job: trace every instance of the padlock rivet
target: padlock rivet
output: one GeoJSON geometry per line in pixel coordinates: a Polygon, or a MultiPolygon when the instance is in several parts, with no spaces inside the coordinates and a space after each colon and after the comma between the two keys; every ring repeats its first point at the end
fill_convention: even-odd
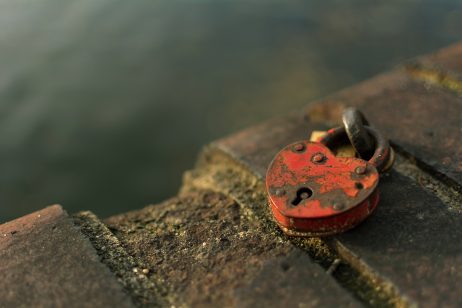
{"type": "Polygon", "coordinates": [[[311,160],[316,163],[320,163],[324,162],[326,158],[324,154],[320,153],[317,153],[313,155],[311,160]]]}
{"type": "Polygon", "coordinates": [[[297,152],[301,152],[305,150],[305,145],[302,143],[298,143],[293,146],[293,150],[297,152]]]}
{"type": "Polygon", "coordinates": [[[367,170],[365,166],[359,166],[355,168],[355,173],[361,175],[365,174],[367,170]]]}

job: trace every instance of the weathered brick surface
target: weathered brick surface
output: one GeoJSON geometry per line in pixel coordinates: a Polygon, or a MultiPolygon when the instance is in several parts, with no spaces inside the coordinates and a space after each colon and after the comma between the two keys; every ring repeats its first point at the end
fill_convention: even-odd
{"type": "MultiPolygon", "coordinates": [[[[382,178],[380,186],[381,200],[376,214],[359,227],[337,238],[337,246],[341,255],[359,269],[369,267],[367,275],[373,275],[372,279],[381,280],[381,287],[389,286],[389,295],[397,294],[402,297],[404,302],[439,305],[458,306],[462,304],[458,295],[462,292],[460,283],[462,266],[462,247],[460,227],[462,218],[457,210],[450,210],[446,204],[420,187],[421,183],[416,183],[393,172],[382,178]]],[[[257,147],[246,145],[246,142],[259,144],[271,142],[272,130],[276,130],[273,120],[267,123],[268,128],[250,129],[248,133],[258,131],[250,138],[240,139],[245,133],[236,134],[236,140],[227,139],[214,145],[224,152],[233,151],[232,156],[244,161],[244,165],[250,166],[253,172],[257,172],[259,178],[264,178],[265,167],[271,158],[260,154],[257,147]]],[[[290,142],[302,136],[291,134],[296,131],[292,127],[287,130],[286,140],[290,142]]],[[[284,124],[277,130],[280,135],[284,135],[284,124]]],[[[285,138],[277,137],[276,142],[285,138]]],[[[420,144],[410,145],[418,148],[420,144]]],[[[265,148],[272,148],[266,143],[265,148]]],[[[305,127],[313,127],[309,124],[305,127]]]]}
{"type": "MultiPolygon", "coordinates": [[[[382,197],[377,213],[361,226],[335,239],[333,245],[344,260],[369,277],[371,281],[391,296],[399,296],[402,303],[435,306],[458,306],[462,304],[458,296],[461,292],[460,279],[462,244],[460,240],[461,206],[453,203],[460,199],[459,191],[462,184],[462,128],[462,99],[454,88],[414,76],[407,68],[398,68],[393,71],[379,76],[309,105],[305,115],[290,115],[272,120],[213,143],[213,149],[224,153],[244,166],[259,179],[265,179],[266,169],[272,158],[284,145],[307,137],[311,130],[325,127],[326,123],[333,125],[339,121],[343,106],[357,106],[366,113],[370,121],[390,138],[401,154],[422,174],[428,172],[441,187],[428,189],[421,181],[420,175],[409,178],[393,172],[383,177],[380,187],[382,197]],[[455,189],[448,196],[442,197],[450,187],[455,189]],[[414,165],[415,161],[424,171],[414,165]]],[[[453,70],[457,69],[456,53],[462,49],[457,45],[443,57],[453,70]]],[[[401,162],[397,162],[397,169],[404,170],[401,162]]]]}
{"type": "Polygon", "coordinates": [[[313,268],[311,259],[305,252],[298,250],[282,256],[272,258],[264,263],[262,267],[254,277],[242,287],[235,290],[235,307],[320,307],[359,306],[359,303],[355,304],[352,300],[347,300],[347,296],[338,291],[337,287],[333,288],[332,278],[325,273],[313,268]],[[337,298],[340,294],[341,298],[337,298]]]}
{"type": "Polygon", "coordinates": [[[89,242],[74,225],[60,206],[52,206],[10,222],[0,225],[0,300],[0,307],[133,307],[130,297],[124,293],[121,286],[113,274],[101,263],[94,249],[89,242]]]}
{"type": "Polygon", "coordinates": [[[126,292],[130,294],[136,306],[147,307],[163,307],[167,305],[160,295],[164,290],[163,286],[148,278],[155,274],[153,271],[147,272],[145,266],[130,256],[122,246],[120,242],[101,220],[91,212],[85,211],[73,215],[74,223],[78,226],[80,230],[90,241],[96,250],[101,262],[107,266],[123,286],[126,292]]]}
{"type": "Polygon", "coordinates": [[[389,175],[382,178],[380,186],[381,200],[378,208],[374,215],[357,228],[336,238],[336,243],[341,246],[339,250],[344,257],[357,266],[366,265],[376,273],[380,279],[384,279],[386,283],[391,283],[397,292],[415,302],[427,307],[462,306],[462,286],[460,282],[462,277],[462,216],[458,213],[450,210],[442,201],[423,189],[420,185],[392,170],[389,175]]]}
{"type": "Polygon", "coordinates": [[[324,307],[329,306],[356,307],[360,305],[348,293],[340,288],[332,277],[310,259],[306,253],[274,233],[263,232],[260,226],[248,216],[238,203],[224,195],[207,191],[189,193],[161,204],[130,213],[110,218],[107,222],[109,226],[125,248],[136,260],[146,265],[150,272],[154,272],[155,276],[149,277],[166,287],[166,300],[173,306],[214,307],[219,306],[253,307],[257,304],[261,306],[267,303],[274,307],[282,307],[303,305],[324,307]]]}

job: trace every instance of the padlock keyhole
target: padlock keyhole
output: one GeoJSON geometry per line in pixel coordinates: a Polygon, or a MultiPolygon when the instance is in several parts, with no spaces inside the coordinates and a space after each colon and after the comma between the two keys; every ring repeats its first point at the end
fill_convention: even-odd
{"type": "Polygon", "coordinates": [[[301,187],[303,188],[299,188],[296,193],[296,196],[291,203],[295,206],[299,205],[303,200],[309,199],[312,195],[313,193],[311,189],[307,187],[301,187]]]}

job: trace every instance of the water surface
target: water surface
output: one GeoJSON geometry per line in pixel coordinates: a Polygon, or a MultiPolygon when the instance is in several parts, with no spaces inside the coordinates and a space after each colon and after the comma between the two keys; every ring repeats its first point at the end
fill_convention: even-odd
{"type": "Polygon", "coordinates": [[[188,1],[166,0],[153,1],[87,0],[72,1],[52,0],[0,0],[0,221],[8,220],[53,203],[61,203],[70,213],[88,208],[103,217],[155,203],[175,194],[180,184],[182,172],[192,166],[200,148],[211,140],[270,117],[304,106],[308,102],[388,69],[404,60],[462,39],[462,1],[326,1],[188,1]]]}

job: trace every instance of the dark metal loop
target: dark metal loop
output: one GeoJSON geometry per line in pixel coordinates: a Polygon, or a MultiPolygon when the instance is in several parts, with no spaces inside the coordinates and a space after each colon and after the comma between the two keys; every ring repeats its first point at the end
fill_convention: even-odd
{"type": "Polygon", "coordinates": [[[365,126],[369,126],[369,124],[363,113],[357,109],[353,107],[349,107],[343,112],[342,119],[345,129],[347,136],[354,148],[361,158],[365,159],[370,158],[374,150],[374,141],[372,137],[369,133],[365,126]]]}
{"type": "MultiPolygon", "coordinates": [[[[379,172],[386,171],[391,165],[390,159],[392,159],[391,154],[391,149],[389,143],[386,138],[376,130],[368,126],[364,126],[364,128],[374,139],[375,148],[374,152],[372,156],[368,162],[376,167],[379,172]]],[[[318,141],[323,144],[329,148],[331,148],[344,142],[347,137],[346,129],[342,126],[329,130],[327,134],[318,141]]]]}

